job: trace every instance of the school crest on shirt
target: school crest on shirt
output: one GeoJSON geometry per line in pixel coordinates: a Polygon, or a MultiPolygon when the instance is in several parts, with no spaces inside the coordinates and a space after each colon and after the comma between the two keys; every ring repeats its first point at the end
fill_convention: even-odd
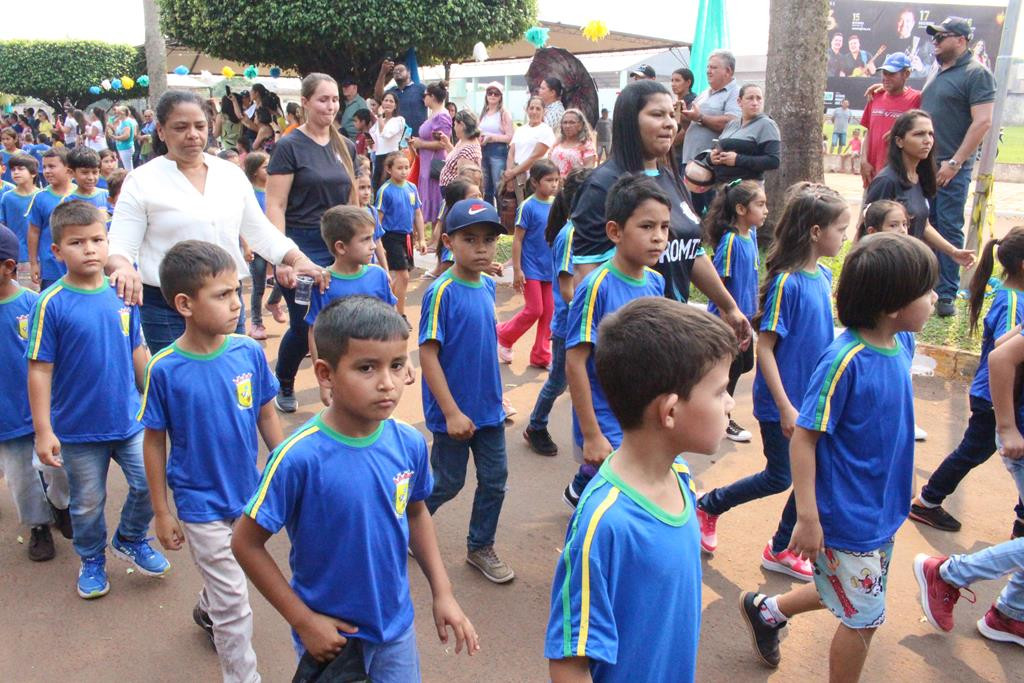
{"type": "Polygon", "coordinates": [[[22,340],[27,340],[28,336],[29,322],[29,315],[25,314],[17,317],[17,328],[19,336],[22,340]]]}
{"type": "Polygon", "coordinates": [[[236,398],[237,406],[241,409],[248,409],[252,407],[253,403],[251,377],[252,373],[245,373],[233,379],[236,389],[236,398]]]}
{"type": "Polygon", "coordinates": [[[415,206],[416,202],[416,196],[415,192],[409,192],[408,195],[409,202],[411,206],[415,206]]]}
{"type": "Polygon", "coordinates": [[[395,485],[394,502],[396,517],[402,517],[405,513],[407,507],[409,494],[409,484],[413,474],[412,470],[407,470],[397,474],[393,478],[395,485]]]}
{"type": "Polygon", "coordinates": [[[119,313],[121,330],[124,336],[129,336],[130,326],[130,317],[131,313],[129,307],[123,307],[119,309],[119,313]]]}

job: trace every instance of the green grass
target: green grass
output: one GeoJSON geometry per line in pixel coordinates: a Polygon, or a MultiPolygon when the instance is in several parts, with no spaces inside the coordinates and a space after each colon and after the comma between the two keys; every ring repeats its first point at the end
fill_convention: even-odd
{"type": "MultiPolygon", "coordinates": [[[[999,146],[997,161],[1001,163],[1024,163],[1024,126],[1004,126],[1003,130],[1002,141],[999,146]]],[[[823,128],[823,133],[830,145],[834,125],[826,121],[823,128]]],[[[860,128],[862,139],[866,134],[866,129],[852,124],[848,128],[847,143],[851,137],[853,128],[860,128]]]]}

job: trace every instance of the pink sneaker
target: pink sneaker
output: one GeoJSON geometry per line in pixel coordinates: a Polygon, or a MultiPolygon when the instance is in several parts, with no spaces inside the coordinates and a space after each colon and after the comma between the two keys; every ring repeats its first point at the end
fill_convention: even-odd
{"type": "Polygon", "coordinates": [[[286,323],[288,320],[287,316],[284,310],[283,304],[279,302],[275,304],[268,304],[265,306],[277,323],[286,323]]]}
{"type": "Polygon", "coordinates": [[[954,624],[953,609],[960,596],[960,589],[945,581],[941,576],[939,568],[948,558],[916,554],[913,564],[914,575],[920,589],[919,598],[922,610],[928,622],[935,628],[948,632],[952,630],[954,624]]]}
{"type": "Polygon", "coordinates": [[[249,335],[252,339],[260,341],[266,340],[268,336],[265,328],[261,325],[254,325],[250,331],[249,335]]]}
{"type": "Polygon", "coordinates": [[[786,549],[777,554],[772,552],[770,541],[765,547],[762,554],[762,565],[765,569],[787,575],[802,581],[808,582],[813,579],[813,565],[808,561],[803,559],[786,549]]]}
{"type": "Polygon", "coordinates": [[[700,538],[701,550],[705,553],[712,554],[716,551],[718,543],[717,538],[716,527],[719,516],[708,514],[697,505],[696,510],[700,528],[700,538]]]}
{"type": "Polygon", "coordinates": [[[1015,620],[1002,614],[993,605],[984,616],[977,623],[977,628],[983,636],[991,640],[1014,643],[1024,647],[1024,621],[1015,620]]]}
{"type": "Polygon", "coordinates": [[[514,357],[512,349],[498,344],[498,356],[499,362],[507,364],[511,364],[514,357]]]}

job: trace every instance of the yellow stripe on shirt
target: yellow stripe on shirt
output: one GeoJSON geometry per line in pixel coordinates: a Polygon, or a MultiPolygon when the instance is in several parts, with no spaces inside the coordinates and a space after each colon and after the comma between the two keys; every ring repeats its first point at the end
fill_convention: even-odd
{"type": "Polygon", "coordinates": [[[437,289],[434,296],[434,299],[430,314],[431,314],[429,339],[437,339],[437,333],[439,313],[443,292],[454,280],[449,279],[438,285],[437,289]]]}
{"type": "Polygon", "coordinates": [[[866,347],[862,344],[856,344],[846,353],[834,374],[828,387],[820,420],[817,421],[817,426],[819,430],[826,430],[829,422],[831,407],[831,400],[838,384],[846,368],[858,352],[866,347]]]}
{"type": "Polygon", "coordinates": [[[731,262],[736,234],[730,232],[727,236],[727,241],[725,258],[724,277],[728,277],[731,276],[731,272],[732,266],[731,262]]]}
{"type": "Polygon", "coordinates": [[[37,360],[40,348],[43,328],[46,310],[48,304],[56,294],[62,290],[62,286],[55,286],[42,299],[38,305],[38,317],[35,323],[35,328],[32,341],[27,355],[29,359],[37,360]]]}
{"type": "Polygon", "coordinates": [[[321,429],[315,423],[295,434],[281,446],[279,450],[267,465],[255,497],[245,510],[245,514],[255,520],[268,491],[270,483],[279,465],[291,448],[307,436],[317,433],[321,429]]]}
{"type": "Polygon", "coordinates": [[[786,282],[790,276],[790,272],[780,275],[776,291],[774,304],[769,326],[769,331],[774,331],[777,327],[779,319],[784,288],[786,282]]]}
{"type": "Polygon", "coordinates": [[[1012,290],[1008,292],[1007,313],[1006,319],[1005,332],[1011,331],[1016,324],[1017,314],[1018,295],[1016,291],[1012,290]]]}
{"type": "Polygon", "coordinates": [[[174,346],[172,345],[166,347],[153,356],[147,364],[145,371],[143,390],[140,409],[136,417],[136,421],[141,421],[144,414],[147,403],[150,386],[152,370],[153,365],[159,360],[169,355],[174,352],[174,346]]]}
{"type": "Polygon", "coordinates": [[[588,299],[585,304],[587,308],[581,333],[581,342],[588,343],[593,343],[593,332],[592,327],[598,291],[603,280],[609,273],[609,269],[605,268],[594,280],[588,292],[588,299]]]}
{"type": "Polygon", "coordinates": [[[619,489],[612,487],[603,501],[596,509],[591,517],[583,543],[581,563],[582,570],[581,583],[580,627],[577,648],[577,656],[586,656],[586,642],[588,637],[589,627],[590,592],[590,562],[589,555],[591,546],[596,529],[605,512],[614,504],[619,494],[619,489]]]}

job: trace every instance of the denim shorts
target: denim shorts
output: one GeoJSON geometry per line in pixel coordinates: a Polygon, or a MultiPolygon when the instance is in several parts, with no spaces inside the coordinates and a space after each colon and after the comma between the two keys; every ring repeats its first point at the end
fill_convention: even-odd
{"type": "Polygon", "coordinates": [[[863,552],[841,550],[826,547],[818,556],[814,568],[814,581],[821,601],[846,627],[853,629],[877,628],[885,622],[885,600],[888,574],[893,550],[893,541],[891,539],[875,551],[863,552]]]}

